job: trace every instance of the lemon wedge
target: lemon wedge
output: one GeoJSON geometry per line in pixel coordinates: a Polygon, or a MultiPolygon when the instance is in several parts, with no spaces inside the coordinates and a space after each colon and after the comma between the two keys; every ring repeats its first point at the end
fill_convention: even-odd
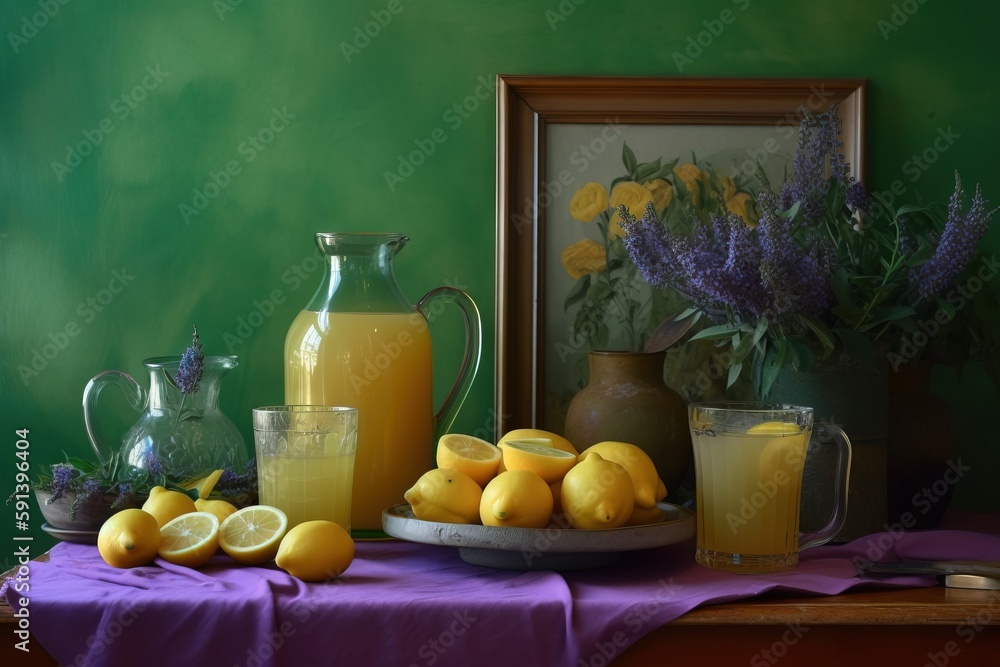
{"type": "Polygon", "coordinates": [[[159,556],[170,563],[192,568],[196,568],[208,562],[217,552],[219,545],[218,541],[220,522],[214,514],[207,512],[192,512],[180,516],[166,523],[160,530],[161,538],[159,556]]]}
{"type": "Polygon", "coordinates": [[[458,470],[466,474],[482,488],[497,474],[502,455],[501,451],[494,445],[476,437],[460,434],[445,434],[439,439],[436,456],[436,463],[439,468],[450,468],[458,470]]]}
{"type": "Polygon", "coordinates": [[[534,439],[510,440],[500,442],[499,448],[503,453],[503,460],[506,471],[525,470],[535,473],[548,484],[553,484],[563,478],[566,474],[577,462],[577,457],[571,453],[552,447],[550,439],[534,439]]]}

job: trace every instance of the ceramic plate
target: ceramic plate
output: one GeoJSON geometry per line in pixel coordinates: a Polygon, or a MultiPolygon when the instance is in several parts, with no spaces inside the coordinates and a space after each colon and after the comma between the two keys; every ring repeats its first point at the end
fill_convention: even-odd
{"type": "Polygon", "coordinates": [[[97,544],[99,531],[81,531],[56,528],[46,523],[42,523],[41,529],[56,538],[64,541],[87,544],[97,544]]]}
{"type": "Polygon", "coordinates": [[[694,512],[675,505],[660,502],[659,506],[668,516],[662,523],[605,530],[585,530],[550,528],[534,529],[440,523],[416,519],[409,504],[396,505],[383,512],[383,529],[387,534],[405,540],[428,544],[458,547],[461,558],[468,563],[498,568],[521,570],[566,570],[596,567],[615,563],[624,552],[673,544],[693,537],[695,533],[694,512]]]}

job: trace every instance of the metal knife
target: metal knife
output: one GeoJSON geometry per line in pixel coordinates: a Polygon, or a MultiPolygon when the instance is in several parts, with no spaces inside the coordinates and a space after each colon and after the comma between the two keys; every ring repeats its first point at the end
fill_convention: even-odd
{"type": "Polygon", "coordinates": [[[968,561],[916,561],[889,563],[877,563],[867,562],[858,564],[859,573],[863,575],[872,574],[891,574],[958,575],[973,575],[1000,579],[1000,561],[968,561]]]}

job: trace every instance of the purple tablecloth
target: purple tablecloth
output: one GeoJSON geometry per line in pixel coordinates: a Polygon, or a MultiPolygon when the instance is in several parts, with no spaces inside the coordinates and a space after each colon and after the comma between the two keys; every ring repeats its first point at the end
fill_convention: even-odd
{"type": "MultiPolygon", "coordinates": [[[[52,549],[50,562],[30,564],[30,612],[31,635],[64,665],[154,664],[244,666],[336,664],[341,665],[556,665],[603,664],[647,633],[702,604],[751,597],[773,590],[811,594],[836,594],[860,585],[927,586],[937,582],[931,578],[897,577],[875,583],[857,577],[852,559],[857,556],[879,561],[906,559],[1000,559],[1000,537],[961,529],[873,535],[846,545],[807,550],[797,570],[769,575],[735,575],[704,569],[693,562],[693,543],[629,553],[615,566],[569,573],[500,571],[465,564],[456,549],[399,542],[359,542],[355,561],[341,578],[325,584],[305,584],[271,567],[239,567],[223,555],[197,571],[158,561],[153,565],[125,571],[105,566],[95,547],[63,543],[52,549]]],[[[21,595],[9,585],[5,595],[16,611],[21,595]]]]}

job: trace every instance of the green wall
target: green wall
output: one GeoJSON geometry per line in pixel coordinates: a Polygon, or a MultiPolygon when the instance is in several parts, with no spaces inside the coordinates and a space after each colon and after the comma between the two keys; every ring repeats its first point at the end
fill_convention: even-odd
{"type": "MultiPolygon", "coordinates": [[[[222,406],[250,439],[250,408],[282,401],[281,345],[288,325],[316,288],[318,273],[295,277],[295,267],[312,254],[314,231],[404,231],[414,239],[397,261],[398,281],[412,300],[446,281],[464,287],[479,303],[486,332],[482,369],[454,430],[473,432],[490,423],[493,391],[494,297],[494,95],[465,118],[448,111],[500,73],[679,75],[674,56],[710,26],[724,29],[681,72],[685,76],[864,77],[870,79],[868,183],[881,191],[903,178],[908,194],[943,200],[951,193],[953,170],[960,167],[967,183],[983,182],[987,196],[1000,201],[995,157],[1000,151],[995,122],[1000,93],[996,79],[998,8],[976,0],[812,3],[754,0],[697,2],[517,1],[238,2],[229,0],[107,2],[6,0],[0,9],[0,290],[0,452],[0,489],[5,497],[13,483],[15,428],[30,428],[33,465],[89,453],[80,406],[83,387],[95,373],[111,367],[141,374],[143,357],[183,352],[192,323],[198,323],[207,354],[238,353],[241,366],[223,382],[222,406]],[[384,175],[438,127],[447,137],[412,175],[390,188],[384,175]],[[960,137],[914,183],[906,162],[932,145],[940,128],[952,128],[960,137]],[[257,329],[240,329],[240,322],[276,289],[284,299],[257,329]],[[34,376],[19,372],[49,342],[65,346],[34,376]],[[345,48],[380,16],[382,23],[374,37],[345,48]],[[214,175],[222,186],[212,199],[196,199],[214,175]],[[271,124],[267,145],[248,142],[271,124]],[[736,17],[732,24],[713,23],[726,8],[736,17]],[[78,146],[87,156],[67,155],[67,145],[78,146]]],[[[991,480],[1000,460],[983,424],[998,400],[975,369],[960,380],[941,370],[935,382],[959,410],[971,472],[959,488],[957,502],[966,508],[999,508],[991,480]]],[[[439,400],[458,360],[458,317],[434,323],[439,400]]],[[[3,513],[0,536],[13,533],[11,514],[3,513]]],[[[987,242],[997,249],[1000,233],[994,230],[987,242]]]]}

